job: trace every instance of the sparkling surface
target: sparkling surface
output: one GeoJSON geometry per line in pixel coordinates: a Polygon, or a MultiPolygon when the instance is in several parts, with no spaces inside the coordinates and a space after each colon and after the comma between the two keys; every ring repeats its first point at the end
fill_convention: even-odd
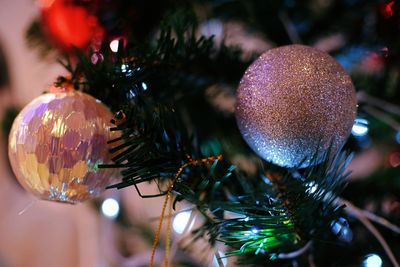
{"type": "Polygon", "coordinates": [[[286,167],[306,167],[310,165],[311,159],[318,149],[320,158],[332,143],[334,151],[341,147],[349,135],[355,118],[357,107],[356,93],[350,78],[339,64],[329,55],[313,48],[301,45],[290,45],[269,50],[259,57],[246,71],[240,83],[237,94],[236,118],[242,135],[251,148],[264,159],[278,165],[286,167]]]}
{"type": "Polygon", "coordinates": [[[101,102],[86,94],[75,91],[59,91],[41,95],[28,104],[20,113],[14,121],[9,138],[9,156],[12,168],[18,180],[24,188],[43,199],[72,203],[77,203],[99,195],[111,181],[112,176],[115,172],[110,169],[98,169],[99,164],[111,162],[106,143],[112,137],[109,131],[112,114],[101,102]]]}

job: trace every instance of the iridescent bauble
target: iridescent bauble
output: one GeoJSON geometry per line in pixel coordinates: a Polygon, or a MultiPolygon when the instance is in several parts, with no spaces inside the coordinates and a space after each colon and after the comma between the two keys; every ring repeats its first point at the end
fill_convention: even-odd
{"type": "Polygon", "coordinates": [[[344,144],[350,133],[357,110],[356,93],[350,77],[334,58],[323,52],[313,48],[301,45],[289,45],[269,50],[260,56],[246,71],[240,83],[237,93],[236,117],[239,128],[245,140],[254,151],[264,159],[282,167],[306,167],[321,161],[323,156],[330,146],[332,152],[337,151],[344,144]]]}
{"type": "Polygon", "coordinates": [[[105,105],[88,94],[63,88],[53,90],[36,98],[21,111],[14,121],[9,137],[9,157],[12,168],[18,180],[23,187],[41,199],[72,203],[78,203],[97,196],[109,185],[115,172],[110,169],[99,168],[99,164],[110,163],[110,156],[108,150],[107,141],[111,139],[113,134],[110,130],[112,114],[105,105]]]}

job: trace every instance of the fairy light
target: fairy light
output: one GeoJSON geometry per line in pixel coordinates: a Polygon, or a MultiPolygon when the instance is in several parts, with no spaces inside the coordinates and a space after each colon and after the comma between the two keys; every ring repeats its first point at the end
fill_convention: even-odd
{"type": "Polygon", "coordinates": [[[106,218],[114,219],[118,216],[120,208],[118,201],[112,198],[108,198],[104,200],[101,206],[101,210],[104,216],[108,217],[106,218]]]}
{"type": "Polygon", "coordinates": [[[369,129],[368,126],[368,121],[364,119],[360,118],[356,118],[351,131],[354,136],[358,137],[362,137],[368,134],[369,129]]]}
{"type": "Polygon", "coordinates": [[[119,40],[117,39],[115,39],[111,41],[109,45],[112,52],[117,53],[118,51],[119,44],[119,40]]]}
{"type": "Polygon", "coordinates": [[[179,213],[175,216],[175,217],[173,221],[173,228],[176,233],[181,234],[183,233],[189,221],[191,215],[191,211],[184,211],[179,213]]]}
{"type": "Polygon", "coordinates": [[[395,138],[397,143],[400,144],[400,132],[399,130],[396,134],[395,138]]]}
{"type": "Polygon", "coordinates": [[[121,71],[125,73],[126,72],[129,70],[129,65],[125,64],[122,64],[121,67],[121,71]]]}
{"type": "Polygon", "coordinates": [[[306,192],[311,195],[312,194],[313,194],[317,191],[318,187],[318,185],[313,181],[312,181],[306,184],[306,186],[307,190],[306,188],[306,192]]]}
{"type": "Polygon", "coordinates": [[[252,228],[251,231],[253,234],[256,234],[260,231],[256,228],[252,228]]]}
{"type": "Polygon", "coordinates": [[[363,262],[363,266],[366,267],[381,267],[383,263],[382,259],[376,254],[368,254],[363,262]]]}

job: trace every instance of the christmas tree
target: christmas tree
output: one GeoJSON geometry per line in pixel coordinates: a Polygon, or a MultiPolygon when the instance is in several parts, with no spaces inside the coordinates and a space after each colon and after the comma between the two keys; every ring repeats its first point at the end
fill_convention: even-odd
{"type": "MultiPolygon", "coordinates": [[[[58,77],[53,86],[23,109],[14,121],[9,140],[10,161],[17,178],[24,188],[43,199],[71,203],[77,203],[96,197],[105,190],[127,190],[142,197],[141,205],[145,206],[148,198],[158,199],[162,207],[155,229],[136,225],[123,213],[113,215],[117,227],[137,230],[148,234],[152,245],[145,264],[149,266],[366,266],[399,266],[400,250],[399,206],[400,126],[398,121],[400,88],[397,59],[399,55],[398,29],[400,6],[394,1],[325,1],[315,0],[293,1],[232,0],[182,1],[77,1],[56,0],[42,3],[40,17],[32,23],[27,32],[27,41],[47,60],[57,59],[70,74],[58,77]],[[372,171],[362,172],[370,165],[364,155],[377,147],[383,160],[372,171]],[[143,184],[157,185],[157,192],[148,194],[140,190],[143,184]],[[175,229],[178,217],[186,223],[175,229]],[[173,235],[172,228],[181,236],[173,235]]],[[[108,198],[102,205],[119,205],[108,198]]]]}

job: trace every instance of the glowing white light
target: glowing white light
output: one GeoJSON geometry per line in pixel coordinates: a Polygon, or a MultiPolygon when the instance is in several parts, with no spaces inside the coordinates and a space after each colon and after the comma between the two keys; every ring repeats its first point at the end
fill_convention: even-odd
{"type": "Polygon", "coordinates": [[[382,261],[382,260],[378,255],[374,254],[370,254],[368,255],[367,255],[363,263],[363,266],[366,267],[381,267],[383,262],[382,261]]]}
{"type": "Polygon", "coordinates": [[[396,133],[396,137],[395,138],[397,143],[400,144],[400,131],[396,133]]]}
{"type": "Polygon", "coordinates": [[[215,36],[216,38],[220,37],[223,33],[224,28],[223,25],[222,21],[217,19],[211,19],[201,24],[200,28],[201,34],[207,37],[215,36]]]}
{"type": "Polygon", "coordinates": [[[356,118],[352,128],[352,134],[357,137],[361,137],[367,135],[368,131],[369,131],[368,126],[368,121],[364,119],[360,118],[356,118]]]}
{"type": "Polygon", "coordinates": [[[128,91],[127,95],[129,99],[134,99],[132,98],[136,97],[136,95],[135,91],[131,89],[130,91],[129,89],[129,93],[128,91]]]}
{"type": "Polygon", "coordinates": [[[243,220],[246,222],[250,221],[249,220],[249,217],[247,217],[243,220]]]}
{"type": "Polygon", "coordinates": [[[311,181],[313,182],[309,182],[306,186],[307,186],[306,192],[310,194],[312,194],[316,192],[318,188],[318,186],[315,182],[311,181]]]}
{"type": "Polygon", "coordinates": [[[127,72],[129,68],[130,67],[126,64],[122,64],[121,67],[121,71],[123,72],[127,72]]]}
{"type": "MultiPolygon", "coordinates": [[[[221,251],[218,252],[218,253],[221,261],[223,265],[223,266],[227,266],[227,258],[225,257],[225,253],[224,253],[221,251]]],[[[218,264],[218,260],[216,256],[217,255],[214,255],[213,260],[213,267],[220,267],[219,262],[218,264]]]]}
{"type": "Polygon", "coordinates": [[[191,215],[191,211],[184,211],[179,213],[175,216],[175,217],[173,221],[173,228],[176,233],[181,234],[182,234],[186,227],[186,225],[187,225],[191,215]]]}
{"type": "Polygon", "coordinates": [[[118,52],[119,40],[117,39],[113,39],[115,40],[111,41],[109,47],[110,45],[110,49],[113,50],[111,51],[115,53],[118,52]]]}
{"type": "Polygon", "coordinates": [[[256,234],[260,231],[258,229],[254,228],[250,231],[254,234],[256,234]]]}
{"type": "Polygon", "coordinates": [[[148,88],[146,83],[142,82],[142,86],[143,90],[147,90],[147,88],[148,88]]]}
{"type": "Polygon", "coordinates": [[[113,219],[117,217],[120,209],[119,204],[115,199],[111,198],[108,198],[104,200],[101,206],[101,210],[104,215],[105,216],[111,219],[113,219]]]}

